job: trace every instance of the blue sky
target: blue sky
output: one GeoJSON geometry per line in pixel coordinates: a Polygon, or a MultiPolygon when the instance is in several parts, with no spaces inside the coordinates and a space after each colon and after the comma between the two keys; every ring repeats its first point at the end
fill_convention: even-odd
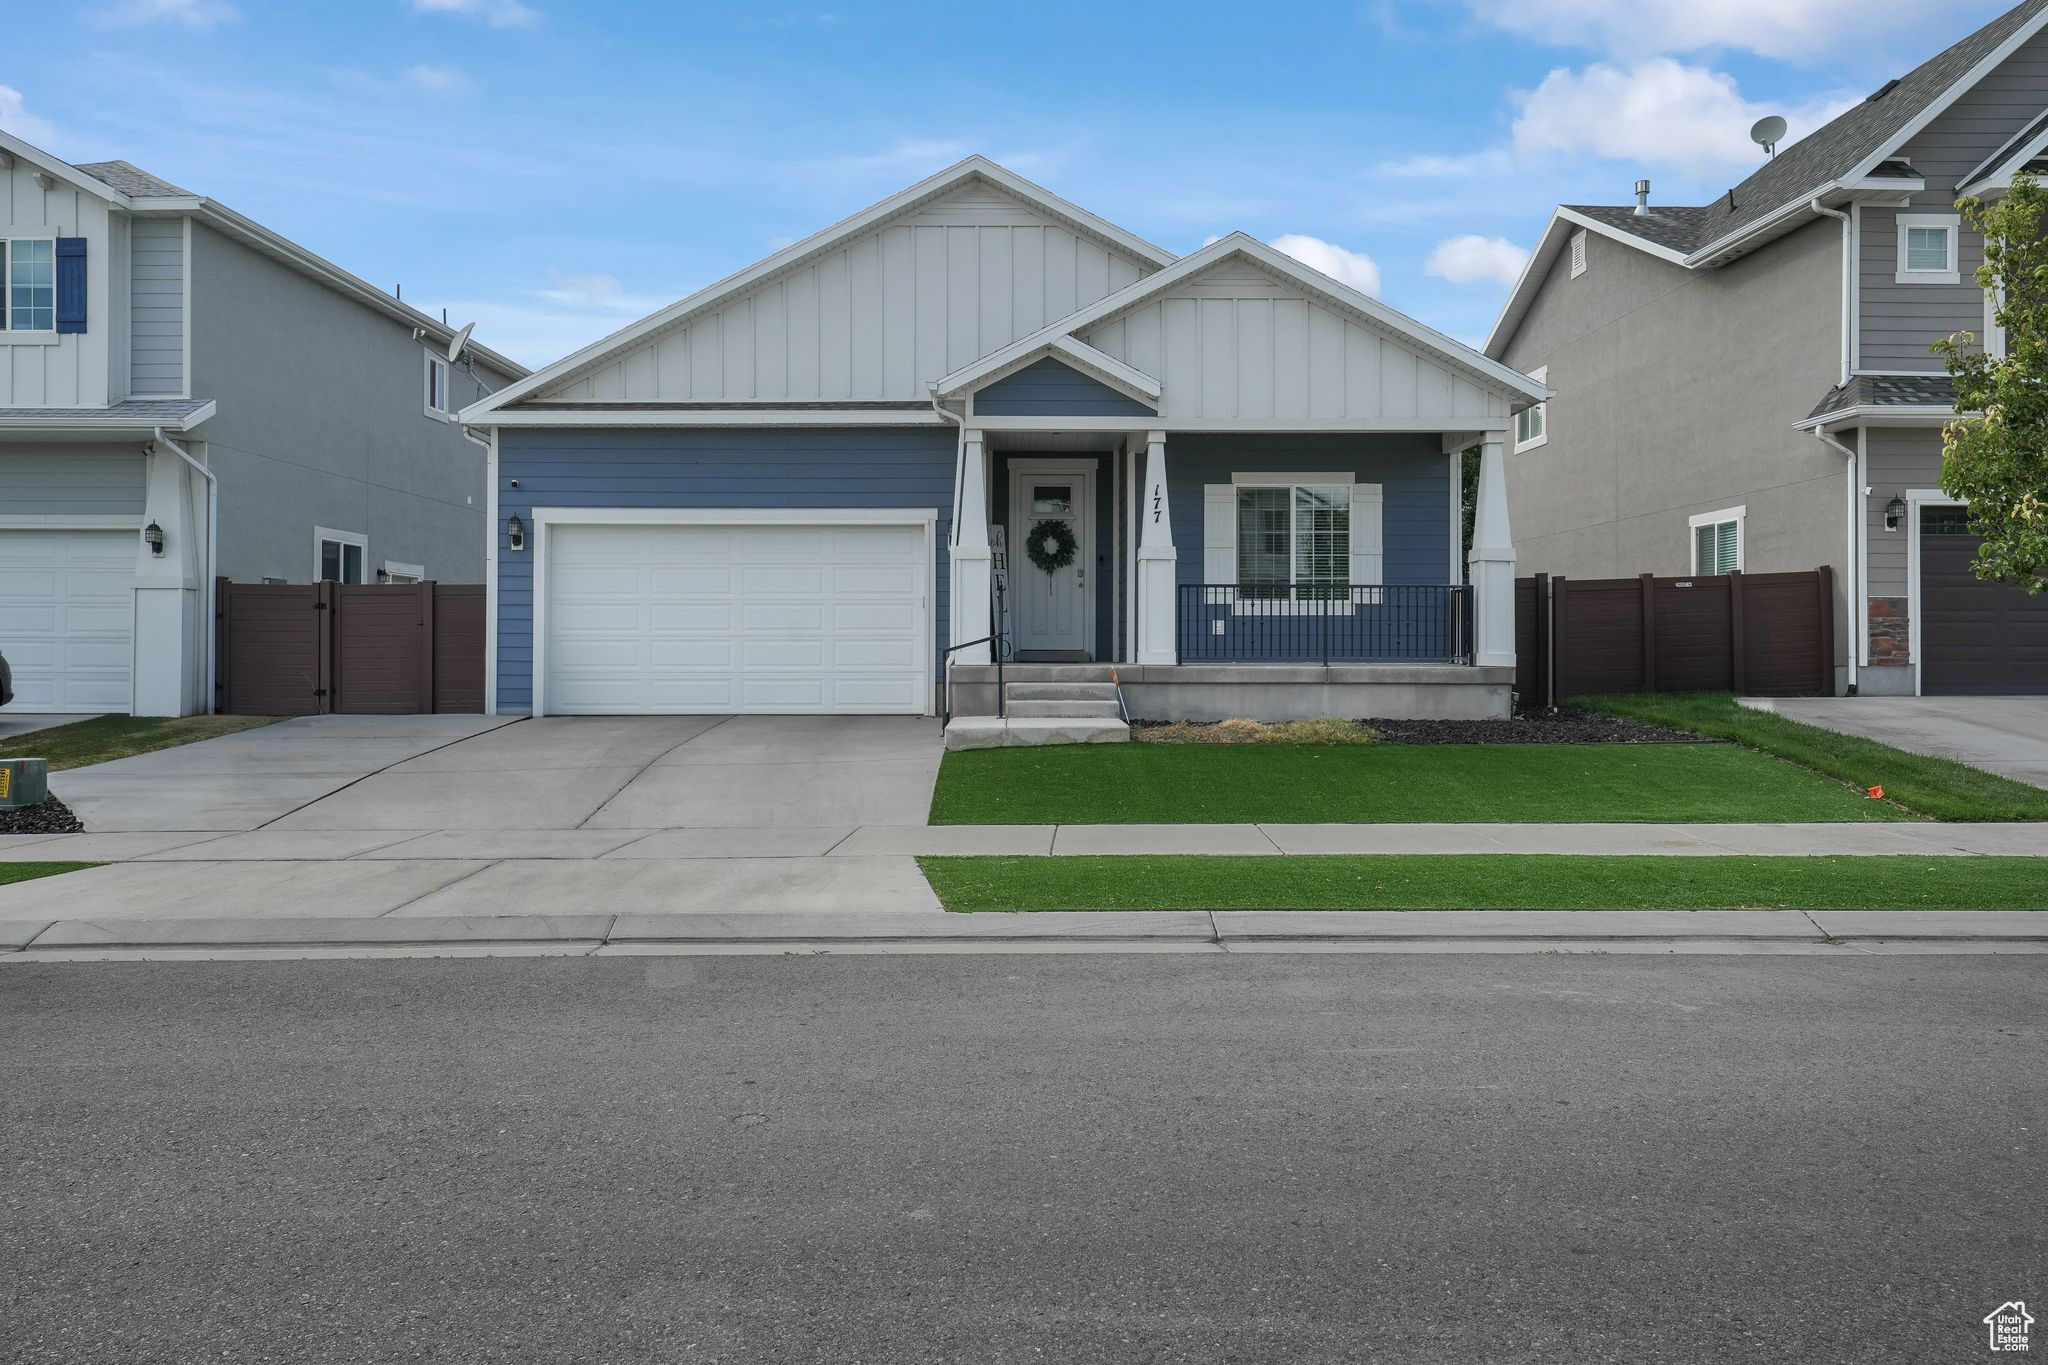
{"type": "Polygon", "coordinates": [[[1368,0],[1353,4],[1073,3],[1028,5],[569,3],[565,0],[306,0],[77,0],[13,10],[0,63],[0,125],[73,161],[123,158],[243,212],[420,306],[479,321],[479,338],[533,365],[547,362],[975,151],[1178,253],[1235,228],[1275,241],[1456,337],[1482,339],[1555,202],[1626,202],[1640,173],[1661,202],[1704,202],[1756,164],[1745,130],[1762,113],[1786,114],[1796,135],[2002,10],[1993,0],[1862,0],[1368,0]]]}

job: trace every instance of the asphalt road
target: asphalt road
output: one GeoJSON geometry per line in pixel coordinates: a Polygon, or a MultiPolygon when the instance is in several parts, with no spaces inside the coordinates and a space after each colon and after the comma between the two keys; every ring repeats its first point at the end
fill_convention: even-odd
{"type": "Polygon", "coordinates": [[[684,1362],[1967,1361],[1988,1357],[1979,1318],[2008,1299],[2048,1300],[2048,972],[2039,956],[1839,959],[1627,956],[817,957],[21,966],[0,967],[0,1359],[41,1362],[356,1361],[684,1362]]]}

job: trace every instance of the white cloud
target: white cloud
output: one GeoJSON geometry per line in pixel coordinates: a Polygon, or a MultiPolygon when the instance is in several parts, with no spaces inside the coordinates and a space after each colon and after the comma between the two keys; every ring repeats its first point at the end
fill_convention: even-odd
{"type": "Polygon", "coordinates": [[[481,19],[492,27],[505,28],[520,28],[532,26],[541,18],[540,12],[517,0],[411,0],[412,8],[419,13],[444,14],[481,19]]]}
{"type": "Polygon", "coordinates": [[[672,299],[628,294],[617,279],[609,274],[590,273],[558,276],[552,288],[536,291],[538,297],[557,304],[631,314],[635,316],[647,314],[667,305],[672,299]]]}
{"type": "Polygon", "coordinates": [[[1369,255],[1347,249],[1315,237],[1301,234],[1287,234],[1273,239],[1270,243],[1275,249],[1369,296],[1377,296],[1382,285],[1378,264],[1369,255]]]}
{"type": "Polygon", "coordinates": [[[1798,107],[1753,104],[1742,97],[1734,79],[1726,74],[1664,57],[1629,64],[1597,63],[1582,71],[1554,69],[1525,101],[1513,127],[1514,148],[1525,155],[1581,154],[1696,171],[1759,165],[1762,154],[1747,135],[1754,121],[1768,114],[1782,114],[1791,125],[1793,138],[1804,135],[1856,102],[1853,98],[1815,101],[1798,107]]]}
{"type": "Polygon", "coordinates": [[[1918,0],[1467,0],[1474,15],[1500,28],[1554,45],[1588,47],[1626,58],[1719,49],[1738,50],[1782,60],[1812,62],[1834,54],[1837,41],[1852,35],[1863,41],[1879,31],[1923,22],[1927,7],[1918,0]]]}
{"type": "Polygon", "coordinates": [[[239,12],[224,0],[122,0],[122,2],[92,15],[92,21],[103,27],[123,27],[165,22],[201,29],[239,18],[239,12]]]}
{"type": "Polygon", "coordinates": [[[1503,238],[1466,234],[1445,240],[1434,249],[1424,266],[1425,274],[1460,284],[1467,284],[1485,281],[1511,285],[1517,280],[1530,255],[1528,250],[1503,238]]]}
{"type": "Polygon", "coordinates": [[[456,68],[425,63],[421,63],[408,68],[405,74],[405,82],[415,89],[434,94],[451,94],[463,92],[471,87],[471,82],[465,73],[456,68]]]}
{"type": "Polygon", "coordinates": [[[21,93],[12,87],[0,85],[0,128],[15,136],[39,145],[47,146],[55,139],[55,130],[50,123],[27,112],[21,93]]]}
{"type": "Polygon", "coordinates": [[[1478,152],[1457,155],[1419,154],[1395,161],[1382,163],[1375,168],[1378,174],[1407,179],[1467,179],[1475,176],[1508,174],[1514,167],[1514,158],[1507,148],[1490,148],[1478,152]]]}

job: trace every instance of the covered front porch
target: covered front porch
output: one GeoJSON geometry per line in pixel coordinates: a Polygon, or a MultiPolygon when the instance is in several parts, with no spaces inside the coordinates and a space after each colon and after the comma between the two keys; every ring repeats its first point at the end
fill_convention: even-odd
{"type": "Polygon", "coordinates": [[[1002,715],[1023,688],[1032,703],[1092,716],[1110,702],[1134,719],[1481,717],[1508,714],[1514,661],[1514,566],[1505,484],[1506,441],[1515,413],[1548,391],[1248,238],[1235,235],[938,382],[934,402],[959,429],[946,682],[950,711],[970,716],[1002,715]],[[1471,545],[1464,544],[1462,454],[1479,450],[1471,545]]]}

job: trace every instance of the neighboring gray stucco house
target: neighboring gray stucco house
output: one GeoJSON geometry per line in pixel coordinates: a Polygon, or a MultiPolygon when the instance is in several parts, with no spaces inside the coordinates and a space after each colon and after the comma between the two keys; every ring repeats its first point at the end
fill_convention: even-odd
{"type": "Polygon", "coordinates": [[[1959,196],[1999,194],[2018,168],[2040,166],[2048,139],[2048,0],[2028,0],[1780,153],[1711,205],[1638,205],[1560,207],[1486,346],[1487,354],[1544,381],[1558,396],[1520,419],[1508,479],[1520,571],[1585,577],[1834,568],[1842,597],[1839,687],[1869,693],[2048,692],[2048,599],[1977,582],[1968,571],[1976,543],[1939,489],[1941,426],[1953,413],[1953,389],[1930,344],[1955,332],[1988,333],[1987,298],[1974,282],[1982,245],[1955,214],[1959,196]]]}
{"type": "Polygon", "coordinates": [[[490,434],[493,464],[488,666],[496,713],[774,712],[930,714],[951,661],[963,708],[992,707],[987,636],[998,631],[1032,680],[1103,684],[1114,664],[1138,715],[1506,714],[1513,663],[1512,563],[1502,465],[1513,414],[1548,394],[1540,385],[1241,234],[1174,256],[977,156],[464,409],[463,421],[490,434]],[[1460,562],[1457,451],[1484,446],[1471,579],[1460,562]]]}
{"type": "Polygon", "coordinates": [[[12,663],[20,710],[180,715],[211,710],[211,581],[216,574],[242,581],[480,581],[484,560],[485,452],[454,420],[460,407],[526,373],[522,367],[465,339],[451,365],[452,329],[226,208],[122,162],[74,166],[0,132],[0,614],[0,649],[12,663]]]}

